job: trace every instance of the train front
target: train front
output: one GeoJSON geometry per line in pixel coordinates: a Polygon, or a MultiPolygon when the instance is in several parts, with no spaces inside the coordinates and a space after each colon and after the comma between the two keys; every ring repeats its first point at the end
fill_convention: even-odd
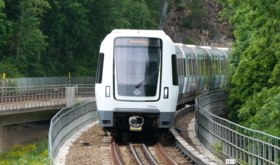
{"type": "Polygon", "coordinates": [[[106,37],[102,44],[108,45],[112,44],[113,48],[110,56],[106,59],[106,54],[110,54],[110,49],[107,48],[103,50],[101,45],[101,52],[109,52],[104,54],[105,58],[104,65],[104,69],[107,63],[112,64],[111,70],[107,68],[105,73],[103,69],[104,78],[106,79],[101,88],[100,91],[105,91],[101,97],[97,96],[97,104],[99,115],[99,119],[100,125],[109,131],[114,132],[122,130],[125,131],[151,131],[164,129],[172,127],[176,104],[176,100],[178,93],[178,86],[172,84],[171,59],[172,51],[176,52],[172,41],[162,32],[157,31],[160,35],[153,34],[146,31],[145,32],[132,34],[112,33],[106,37]],[[165,42],[166,49],[162,47],[165,42]],[[165,49],[166,54],[165,54],[163,49],[165,49]]]}

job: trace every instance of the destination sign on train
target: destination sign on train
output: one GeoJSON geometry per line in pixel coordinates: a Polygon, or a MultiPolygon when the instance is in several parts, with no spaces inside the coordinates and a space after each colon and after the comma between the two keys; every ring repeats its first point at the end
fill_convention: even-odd
{"type": "Polygon", "coordinates": [[[161,40],[156,38],[151,38],[137,37],[133,38],[129,37],[127,38],[123,37],[121,38],[116,38],[115,41],[115,45],[118,46],[126,46],[124,45],[129,46],[160,46],[161,44],[161,40]]]}

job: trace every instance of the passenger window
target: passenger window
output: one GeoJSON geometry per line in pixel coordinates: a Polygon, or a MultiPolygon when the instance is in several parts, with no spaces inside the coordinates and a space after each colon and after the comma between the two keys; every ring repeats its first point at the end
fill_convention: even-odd
{"type": "Polygon", "coordinates": [[[213,75],[217,74],[216,73],[216,66],[215,57],[216,56],[212,55],[212,67],[213,75]]]}
{"type": "Polygon", "coordinates": [[[180,78],[182,75],[182,69],[181,62],[181,58],[179,58],[179,64],[180,74],[180,78]]]}
{"type": "Polygon", "coordinates": [[[184,67],[184,60],[185,59],[181,58],[182,71],[182,73],[183,78],[185,74],[184,67]]]}
{"type": "Polygon", "coordinates": [[[183,66],[184,72],[184,77],[186,77],[186,62],[184,57],[183,62],[183,64],[184,68],[183,66]]]}
{"type": "Polygon", "coordinates": [[[205,73],[206,70],[205,69],[206,66],[205,57],[204,58],[205,55],[202,55],[202,61],[201,59],[202,63],[202,75],[206,75],[206,71],[205,73]]]}
{"type": "Polygon", "coordinates": [[[96,82],[97,84],[102,83],[102,79],[103,69],[104,55],[105,54],[101,53],[99,54],[98,65],[96,75],[96,82]]]}
{"type": "Polygon", "coordinates": [[[226,74],[226,66],[225,63],[226,65],[225,61],[226,63],[225,56],[221,56],[222,59],[221,62],[222,74],[226,74]]]}
{"type": "Polygon", "coordinates": [[[177,86],[178,84],[178,80],[177,65],[177,59],[176,55],[173,54],[172,57],[172,75],[173,85],[177,86]]]}
{"type": "Polygon", "coordinates": [[[195,76],[198,66],[196,66],[195,58],[195,54],[193,54],[193,56],[191,57],[193,57],[192,61],[193,67],[193,74],[191,75],[195,76]]]}
{"type": "Polygon", "coordinates": [[[210,59],[209,56],[206,56],[206,71],[208,76],[211,75],[211,71],[210,68],[211,70],[210,64],[211,60],[210,62],[211,57],[210,59]]]}
{"type": "Polygon", "coordinates": [[[193,67],[192,60],[192,56],[193,55],[189,54],[189,68],[190,72],[189,76],[192,76],[193,74],[193,67]]]}
{"type": "Polygon", "coordinates": [[[180,64],[179,58],[177,59],[178,71],[178,77],[182,76],[181,75],[180,64]]]}
{"type": "Polygon", "coordinates": [[[189,54],[186,53],[186,57],[187,67],[187,75],[190,76],[190,63],[189,58],[190,58],[189,54]]]}
{"type": "Polygon", "coordinates": [[[203,65],[202,60],[202,55],[198,55],[198,59],[199,71],[199,75],[203,75],[203,71],[202,66],[203,65]]]}
{"type": "Polygon", "coordinates": [[[215,74],[219,74],[218,69],[219,71],[218,66],[218,60],[216,55],[215,57],[215,74]]]}
{"type": "Polygon", "coordinates": [[[219,74],[222,74],[221,61],[221,57],[222,56],[218,55],[218,68],[219,74]]]}

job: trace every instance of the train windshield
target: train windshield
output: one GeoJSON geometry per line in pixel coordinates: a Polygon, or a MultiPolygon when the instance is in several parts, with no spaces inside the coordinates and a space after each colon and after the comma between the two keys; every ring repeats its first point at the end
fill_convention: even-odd
{"type": "Polygon", "coordinates": [[[125,38],[116,38],[114,44],[114,58],[115,62],[114,73],[114,90],[115,98],[121,100],[129,100],[150,101],[159,99],[159,91],[161,71],[161,63],[162,41],[156,38],[147,38],[133,37],[125,38]]]}

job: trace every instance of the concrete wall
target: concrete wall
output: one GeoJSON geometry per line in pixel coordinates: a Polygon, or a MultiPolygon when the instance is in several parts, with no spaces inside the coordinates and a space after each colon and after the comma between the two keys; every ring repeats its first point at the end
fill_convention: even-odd
{"type": "Polygon", "coordinates": [[[48,133],[49,125],[49,121],[46,121],[43,125],[34,123],[33,124],[27,123],[29,124],[23,124],[8,126],[1,126],[0,129],[0,151],[4,151],[3,150],[8,148],[19,144],[26,145],[35,141],[41,138],[47,137],[48,133]]]}

